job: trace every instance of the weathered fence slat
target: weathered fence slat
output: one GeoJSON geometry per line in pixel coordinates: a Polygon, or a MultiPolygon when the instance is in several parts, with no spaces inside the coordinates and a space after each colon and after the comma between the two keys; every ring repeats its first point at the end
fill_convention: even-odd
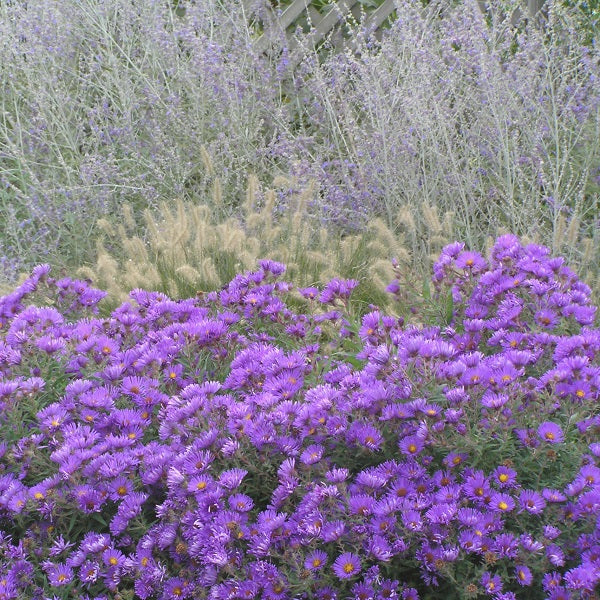
{"type": "Polygon", "coordinates": [[[337,24],[341,20],[349,13],[351,9],[357,2],[357,0],[340,0],[336,3],[333,3],[330,9],[317,23],[313,23],[313,28],[306,38],[306,40],[310,46],[316,46],[337,24]]]}
{"type": "MultiPolygon", "coordinates": [[[[359,0],[342,0],[332,1],[329,10],[324,14],[319,13],[312,5],[310,0],[293,0],[278,17],[272,9],[271,27],[267,27],[255,44],[260,51],[266,51],[273,40],[281,39],[282,35],[287,36],[290,52],[290,65],[292,69],[297,67],[302,59],[302,49],[314,50],[329,34],[333,32],[340,22],[352,14],[352,8],[356,9],[359,0]],[[303,14],[311,25],[311,30],[300,42],[294,35],[293,26],[303,14]]],[[[365,19],[363,24],[369,32],[376,33],[395,10],[395,0],[385,0],[381,5],[370,13],[365,19]]],[[[512,20],[518,22],[526,13],[531,18],[539,19],[543,16],[545,0],[523,0],[523,10],[517,8],[512,20]]],[[[486,13],[489,9],[488,0],[478,0],[477,4],[482,12],[486,13]]],[[[249,9],[251,0],[241,0],[245,10],[249,9]]],[[[349,46],[356,47],[350,39],[349,46]]]]}
{"type": "Polygon", "coordinates": [[[367,26],[373,30],[378,29],[383,23],[391,14],[395,9],[394,0],[385,0],[385,2],[380,6],[368,17],[367,22],[367,26]]]}
{"type": "Polygon", "coordinates": [[[293,24],[298,18],[307,8],[310,4],[310,0],[294,0],[290,6],[284,10],[282,14],[279,18],[279,23],[281,27],[285,30],[293,24]]]}

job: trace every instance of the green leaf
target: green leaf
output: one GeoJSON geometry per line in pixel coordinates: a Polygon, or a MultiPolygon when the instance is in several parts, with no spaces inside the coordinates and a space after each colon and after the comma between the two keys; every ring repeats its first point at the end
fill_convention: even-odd
{"type": "Polygon", "coordinates": [[[431,292],[429,278],[425,277],[423,281],[423,298],[427,301],[431,300],[431,292]]]}
{"type": "Polygon", "coordinates": [[[452,291],[450,290],[447,295],[444,308],[444,317],[447,324],[449,324],[452,322],[454,305],[452,291]]]}

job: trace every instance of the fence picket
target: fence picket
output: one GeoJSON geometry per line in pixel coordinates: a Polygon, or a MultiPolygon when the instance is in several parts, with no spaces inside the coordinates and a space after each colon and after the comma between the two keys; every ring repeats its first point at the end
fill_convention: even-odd
{"type": "MultiPolygon", "coordinates": [[[[293,70],[302,61],[302,48],[308,48],[313,49],[337,27],[340,21],[349,16],[357,6],[359,0],[339,0],[331,2],[331,6],[325,14],[318,13],[312,5],[310,0],[293,0],[278,18],[272,8],[272,26],[275,30],[266,29],[256,42],[259,51],[266,51],[272,40],[283,35],[287,36],[290,50],[290,65],[293,70]],[[310,32],[303,39],[301,44],[294,35],[293,26],[303,14],[307,17],[312,27],[310,32]]],[[[381,5],[370,13],[365,19],[364,24],[370,32],[377,32],[395,10],[395,0],[385,0],[381,5]]],[[[545,0],[523,0],[523,9],[517,8],[512,20],[515,25],[525,15],[538,20],[544,16],[545,0]]],[[[490,9],[487,0],[476,0],[480,9],[484,14],[490,9]]],[[[245,10],[249,10],[250,0],[242,0],[242,4],[245,10]]],[[[350,46],[354,47],[353,42],[349,41],[350,46]]]]}

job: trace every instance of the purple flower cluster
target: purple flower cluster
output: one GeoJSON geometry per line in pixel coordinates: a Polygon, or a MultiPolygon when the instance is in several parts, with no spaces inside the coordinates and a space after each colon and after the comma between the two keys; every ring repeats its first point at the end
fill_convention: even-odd
{"type": "Polygon", "coordinates": [[[0,452],[0,597],[108,598],[128,595],[143,599],[417,598],[431,593],[457,595],[465,590],[500,600],[521,597],[592,598],[600,579],[600,421],[595,408],[600,389],[600,332],[594,328],[588,288],[543,247],[522,245],[513,235],[499,237],[488,260],[456,243],[444,249],[433,271],[439,299],[452,298],[453,312],[449,326],[409,325],[376,309],[357,318],[348,297],[357,282],[334,280],[323,290],[298,290],[282,279],[283,264],[262,260],[257,271],[238,275],[225,289],[177,302],[159,293],[134,289],[129,300],[103,319],[93,311],[102,294],[81,282],[51,280],[44,266],[11,295],[0,299],[0,426],[4,433],[0,452]]]}

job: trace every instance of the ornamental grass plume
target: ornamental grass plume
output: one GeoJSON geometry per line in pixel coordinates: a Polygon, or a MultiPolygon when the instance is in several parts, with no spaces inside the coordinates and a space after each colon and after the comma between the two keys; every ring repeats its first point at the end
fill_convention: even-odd
{"type": "Polygon", "coordinates": [[[445,247],[434,265],[431,300],[444,308],[422,312],[420,325],[372,308],[366,313],[350,300],[358,282],[339,278],[308,292],[300,309],[282,263],[262,259],[254,270],[239,273],[221,290],[177,301],[160,292],[137,289],[105,318],[98,315],[98,303],[105,294],[73,279],[54,279],[48,266],[40,266],[12,293],[0,299],[0,423],[4,433],[0,448],[0,544],[4,558],[0,568],[0,590],[9,598],[125,597],[155,600],[178,598],[357,598],[469,598],[479,594],[499,598],[579,598],[592,596],[599,582],[600,451],[597,447],[600,339],[588,287],[549,249],[506,235],[498,238],[486,258],[456,242],[445,247]],[[556,319],[535,319],[541,311],[553,311],[556,319]]]}
{"type": "Polygon", "coordinates": [[[218,220],[223,204],[219,186],[214,186],[211,204],[192,205],[181,200],[160,204],[160,213],[145,212],[143,234],[130,205],[123,206],[121,224],[113,227],[106,219],[98,224],[104,235],[97,240],[97,257],[95,266],[79,268],[78,274],[106,288],[113,303],[125,300],[132,289],[143,287],[165,293],[174,298],[182,298],[220,288],[240,270],[247,269],[261,257],[285,262],[289,278],[300,286],[322,285],[337,277],[359,277],[362,287],[354,296],[356,300],[368,304],[385,304],[388,298],[380,291],[393,274],[391,263],[392,258],[402,265],[409,265],[413,259],[402,243],[403,236],[394,234],[381,219],[373,220],[364,233],[344,236],[321,227],[314,235],[317,226],[308,206],[316,193],[314,185],[297,191],[297,184],[280,177],[274,180],[274,187],[263,192],[256,177],[252,176],[248,182],[244,214],[239,221],[233,218],[218,220]],[[285,208],[279,208],[278,197],[285,197],[285,208]]]}

